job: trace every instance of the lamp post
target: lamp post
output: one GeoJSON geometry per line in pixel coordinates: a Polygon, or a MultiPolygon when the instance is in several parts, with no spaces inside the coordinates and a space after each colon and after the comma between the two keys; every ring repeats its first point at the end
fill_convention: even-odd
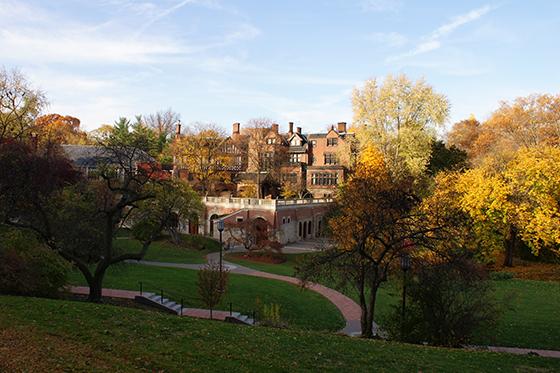
{"type": "Polygon", "coordinates": [[[405,318],[406,296],[406,275],[408,271],[411,267],[411,259],[409,253],[402,253],[400,259],[401,268],[403,272],[403,288],[402,299],[401,322],[401,340],[404,340],[405,330],[405,318]]]}
{"type": "Polygon", "coordinates": [[[223,248],[222,237],[222,233],[224,229],[224,222],[223,220],[219,220],[217,223],[217,228],[219,232],[220,246],[220,256],[219,265],[220,273],[222,272],[223,264],[223,258],[222,260],[223,254],[223,248]]]}

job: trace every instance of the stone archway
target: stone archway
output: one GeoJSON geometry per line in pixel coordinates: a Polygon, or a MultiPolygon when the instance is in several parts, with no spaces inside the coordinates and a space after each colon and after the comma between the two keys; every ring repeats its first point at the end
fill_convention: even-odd
{"type": "Polygon", "coordinates": [[[264,240],[268,240],[268,227],[269,225],[267,221],[262,217],[258,217],[254,219],[253,220],[253,224],[255,225],[255,229],[256,237],[257,244],[264,240]]]}
{"type": "Polygon", "coordinates": [[[209,219],[209,233],[212,238],[214,236],[215,226],[215,220],[219,218],[220,217],[216,214],[212,214],[209,219]]]}

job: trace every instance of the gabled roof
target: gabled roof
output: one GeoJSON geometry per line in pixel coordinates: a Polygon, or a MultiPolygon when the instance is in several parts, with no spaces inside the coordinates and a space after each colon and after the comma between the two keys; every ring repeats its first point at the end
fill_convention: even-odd
{"type": "MultiPolygon", "coordinates": [[[[117,152],[113,152],[109,149],[102,146],[90,145],[62,145],[62,148],[68,158],[78,167],[94,167],[100,164],[115,164],[119,163],[118,159],[117,152]]],[[[135,162],[153,162],[155,161],[150,155],[141,150],[132,155],[135,162]]]]}

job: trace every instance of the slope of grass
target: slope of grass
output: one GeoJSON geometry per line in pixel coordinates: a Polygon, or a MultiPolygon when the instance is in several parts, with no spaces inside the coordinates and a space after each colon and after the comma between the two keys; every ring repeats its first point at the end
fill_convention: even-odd
{"type": "MultiPolygon", "coordinates": [[[[509,280],[493,281],[496,291],[496,295],[504,307],[504,315],[495,328],[495,334],[493,338],[478,339],[475,343],[490,345],[560,350],[560,282],[554,281],[536,281],[516,279],[509,280]]],[[[398,304],[401,296],[400,290],[395,284],[385,283],[379,291],[376,307],[376,320],[382,325],[384,320],[392,310],[392,307],[398,304]]],[[[231,261],[252,268],[267,272],[290,275],[298,258],[293,259],[281,264],[264,264],[235,258],[233,259],[227,258],[231,261]]],[[[352,289],[342,289],[342,292],[356,301],[358,301],[357,293],[352,289]]],[[[323,283],[328,286],[334,287],[335,284],[323,283]]]]}
{"type": "Polygon", "coordinates": [[[245,327],[213,321],[179,318],[155,312],[86,303],[16,297],[0,296],[0,371],[112,371],[116,372],[165,371],[174,372],[187,371],[212,372],[216,371],[257,372],[303,371],[426,372],[552,372],[560,370],[560,360],[536,357],[435,348],[357,339],[314,332],[282,330],[259,327],[245,327]]]}
{"type": "MultiPolygon", "coordinates": [[[[165,238],[154,242],[150,246],[144,259],[150,261],[197,264],[201,264],[206,262],[206,255],[212,252],[219,251],[219,242],[209,238],[201,236],[187,235],[182,235],[180,244],[176,245],[165,238]]],[[[141,246],[140,242],[126,237],[119,237],[114,242],[115,247],[128,252],[136,252],[140,250],[141,246]]]]}
{"type": "Polygon", "coordinates": [[[260,262],[246,258],[241,257],[240,254],[235,254],[231,255],[227,255],[224,257],[227,261],[251,268],[257,270],[281,275],[290,276],[295,276],[295,266],[302,260],[304,256],[309,254],[287,254],[286,256],[287,260],[285,262],[277,264],[260,262]]]}
{"type": "Polygon", "coordinates": [[[489,339],[477,341],[479,343],[494,344],[496,345],[560,350],[560,282],[551,282],[511,279],[513,280],[494,281],[497,296],[502,302],[506,308],[503,317],[499,322],[495,331],[495,339],[489,339]]]}
{"type": "MultiPolygon", "coordinates": [[[[258,309],[257,299],[262,304],[279,303],[282,318],[292,327],[306,329],[335,331],[341,329],[344,325],[343,319],[336,307],[325,298],[318,294],[309,290],[303,290],[293,285],[279,281],[241,275],[230,274],[230,281],[228,290],[223,300],[215,309],[228,310],[230,301],[234,310],[244,313],[249,314],[258,309]]],[[[154,267],[142,265],[129,264],[111,267],[104,281],[104,287],[109,288],[133,290],[139,290],[139,281],[142,281],[144,290],[159,293],[161,288],[172,299],[176,301],[184,299],[186,307],[206,308],[198,297],[196,284],[197,278],[197,272],[193,270],[154,267]]],[[[74,271],[71,275],[71,283],[77,285],[87,285],[80,273],[74,271]]]]}

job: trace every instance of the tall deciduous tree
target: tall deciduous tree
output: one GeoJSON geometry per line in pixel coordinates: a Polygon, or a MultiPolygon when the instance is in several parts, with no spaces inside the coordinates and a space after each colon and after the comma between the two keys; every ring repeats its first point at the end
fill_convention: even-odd
{"type": "Polygon", "coordinates": [[[60,144],[85,144],[88,142],[87,133],[80,130],[80,119],[70,116],[65,116],[57,114],[47,114],[36,119],[33,129],[35,133],[38,146],[46,148],[47,150],[60,144]]]}
{"type": "Polygon", "coordinates": [[[505,251],[504,265],[512,267],[514,250],[523,242],[531,247],[536,256],[542,249],[547,249],[559,255],[560,239],[560,148],[546,147],[521,148],[507,164],[498,167],[487,159],[488,162],[463,174],[455,174],[453,183],[440,184],[436,189],[436,194],[446,189],[454,195],[454,204],[468,215],[472,221],[472,228],[481,244],[489,249],[505,251]]]}
{"type": "Polygon", "coordinates": [[[442,125],[447,118],[449,110],[449,103],[445,96],[437,93],[423,80],[412,81],[403,74],[396,77],[389,75],[381,85],[376,79],[366,81],[362,87],[354,90],[352,100],[354,116],[354,127],[360,150],[372,145],[382,153],[391,171],[398,173],[406,173],[417,176],[423,173],[430,159],[431,145],[434,139],[436,127],[442,125]]]}
{"type": "Polygon", "coordinates": [[[274,122],[265,118],[257,118],[249,121],[246,127],[245,132],[248,143],[246,147],[247,149],[248,166],[247,170],[255,174],[255,178],[257,193],[256,198],[263,198],[263,184],[265,180],[280,185],[280,166],[285,163],[287,156],[287,148],[283,143],[284,139],[277,133],[273,129],[274,122]]]}
{"type": "Polygon", "coordinates": [[[226,136],[223,130],[219,127],[213,124],[209,124],[197,123],[193,130],[188,130],[185,135],[175,141],[173,145],[173,152],[178,163],[183,167],[187,168],[189,173],[192,174],[199,184],[203,195],[207,195],[210,191],[213,184],[225,179],[227,175],[226,170],[230,159],[225,152],[226,136]]]}
{"type": "Polygon", "coordinates": [[[516,151],[523,147],[531,147],[543,145],[560,146],[560,95],[541,94],[520,97],[510,102],[502,102],[497,110],[492,113],[488,120],[481,124],[472,118],[455,124],[448,136],[449,143],[454,145],[467,152],[471,161],[475,165],[483,164],[486,158],[493,158],[501,164],[509,162],[514,156],[516,151]]]}
{"type": "Polygon", "coordinates": [[[191,216],[198,211],[200,204],[195,194],[185,185],[175,185],[170,181],[154,178],[157,173],[149,166],[150,158],[132,142],[120,143],[114,139],[106,146],[99,149],[99,180],[85,180],[78,178],[67,160],[62,159],[56,154],[50,157],[43,157],[29,151],[22,151],[16,148],[14,156],[0,157],[0,173],[4,177],[0,180],[2,220],[4,224],[33,231],[51,249],[76,266],[83,274],[90,287],[89,300],[100,301],[103,280],[106,270],[112,265],[130,259],[141,259],[158,233],[183,216],[191,216]],[[142,248],[134,252],[124,251],[114,246],[113,241],[117,231],[123,225],[139,225],[143,228],[138,236],[142,248]],[[138,167],[139,163],[143,163],[144,167],[138,167]]]}
{"type": "Polygon", "coordinates": [[[35,120],[46,106],[47,102],[43,93],[38,90],[33,89],[23,75],[16,70],[10,71],[0,67],[0,143],[7,138],[21,139],[29,136],[35,120]]]}
{"type": "Polygon", "coordinates": [[[342,275],[353,285],[359,296],[359,301],[362,312],[361,319],[362,337],[372,337],[374,332],[373,327],[378,289],[387,278],[390,268],[402,253],[411,251],[416,247],[428,248],[445,237],[448,220],[421,208],[419,199],[415,191],[414,180],[410,177],[395,177],[381,153],[373,145],[361,152],[354,175],[339,191],[335,212],[328,222],[329,233],[334,245],[312,259],[311,263],[302,267],[300,275],[305,279],[318,275],[332,275],[332,269],[342,275]]]}

